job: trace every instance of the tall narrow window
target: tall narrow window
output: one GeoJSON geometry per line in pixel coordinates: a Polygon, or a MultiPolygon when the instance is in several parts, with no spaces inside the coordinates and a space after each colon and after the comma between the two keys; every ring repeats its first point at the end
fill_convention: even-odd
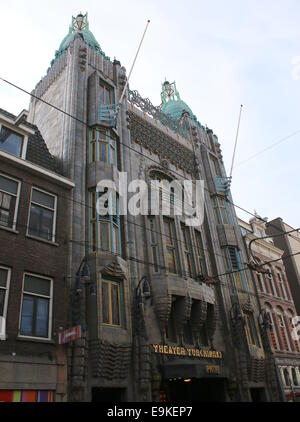
{"type": "Polygon", "coordinates": [[[152,264],[153,264],[152,268],[153,272],[158,273],[159,271],[159,267],[160,263],[159,258],[159,253],[158,232],[155,217],[150,217],[148,218],[150,230],[150,244],[151,250],[152,264]]]}
{"type": "Polygon", "coordinates": [[[266,293],[264,282],[263,275],[261,273],[257,273],[257,277],[259,288],[261,292],[266,293]]]}
{"type": "Polygon", "coordinates": [[[227,258],[229,262],[229,268],[232,272],[232,277],[234,281],[236,287],[238,291],[242,291],[246,292],[248,291],[246,279],[242,269],[240,254],[237,248],[231,246],[227,248],[227,258]]]}
{"type": "Polygon", "coordinates": [[[216,157],[212,155],[210,155],[213,171],[216,177],[222,177],[222,175],[219,163],[216,157]]]}
{"type": "Polygon", "coordinates": [[[181,227],[184,241],[184,252],[186,268],[188,272],[188,276],[191,277],[195,277],[195,266],[194,257],[190,232],[190,228],[181,223],[181,227]]]}
{"type": "MultiPolygon", "coordinates": [[[[89,191],[89,245],[90,253],[107,252],[121,255],[121,243],[120,226],[119,203],[119,198],[116,194],[116,212],[112,212],[108,215],[102,216],[97,213],[97,202],[100,198],[102,194],[96,192],[96,188],[89,191]]],[[[105,207],[109,207],[107,203],[105,207]]]]}
{"type": "Polygon", "coordinates": [[[270,333],[271,343],[274,350],[278,350],[278,342],[277,338],[276,333],[274,322],[273,315],[270,309],[269,311],[268,309],[267,313],[269,318],[270,326],[270,333]]]}
{"type": "Polygon", "coordinates": [[[28,230],[28,234],[34,236],[50,241],[55,242],[56,216],[56,208],[57,198],[53,195],[40,190],[36,188],[32,188],[32,193],[30,207],[29,221],[28,230]]]}
{"type": "Polygon", "coordinates": [[[223,197],[222,197],[216,196],[218,197],[214,197],[213,204],[214,202],[214,210],[216,218],[217,224],[222,225],[231,225],[231,217],[229,208],[227,203],[223,197]]]}
{"type": "Polygon", "coordinates": [[[95,127],[97,128],[90,129],[90,138],[89,161],[91,163],[97,161],[101,161],[117,166],[117,139],[115,134],[112,129],[101,128],[95,127]]]}
{"type": "Polygon", "coordinates": [[[268,278],[271,291],[273,296],[278,296],[277,293],[276,289],[275,288],[272,272],[271,271],[269,267],[268,270],[269,268],[269,273],[267,274],[267,278],[268,278]]]}
{"type": "Polygon", "coordinates": [[[44,338],[50,338],[51,336],[50,330],[51,322],[52,285],[52,280],[31,275],[25,274],[23,287],[21,315],[20,334],[24,336],[44,338]]]}
{"type": "Polygon", "coordinates": [[[196,243],[198,259],[200,266],[200,271],[202,276],[207,276],[208,274],[207,266],[206,261],[204,250],[203,242],[201,233],[197,230],[195,230],[196,243]]]}
{"type": "Polygon", "coordinates": [[[177,242],[175,230],[175,226],[174,221],[170,219],[164,218],[164,223],[165,237],[167,253],[167,263],[168,269],[170,273],[179,274],[180,270],[178,256],[177,242]]]}
{"type": "Polygon", "coordinates": [[[112,87],[100,80],[100,104],[109,105],[115,104],[114,103],[114,91],[112,87]]]}
{"type": "Polygon", "coordinates": [[[288,298],[287,294],[283,277],[280,270],[279,272],[278,270],[277,275],[277,276],[279,283],[281,295],[281,297],[287,300],[288,300],[288,298]]]}
{"type": "Polygon", "coordinates": [[[2,317],[6,318],[7,310],[8,298],[10,275],[11,270],[7,268],[3,267],[0,267],[0,317],[2,317]]]}
{"type": "Polygon", "coordinates": [[[122,315],[122,307],[124,310],[122,283],[115,281],[106,279],[102,279],[102,321],[104,325],[119,327],[123,326],[122,315]]]}
{"type": "Polygon", "coordinates": [[[258,335],[257,329],[253,315],[254,314],[250,314],[246,313],[244,315],[245,319],[245,323],[246,331],[249,343],[254,346],[259,347],[260,347],[260,343],[258,335]]]}
{"type": "Polygon", "coordinates": [[[291,350],[290,344],[289,343],[287,331],[283,315],[279,313],[277,316],[278,316],[278,320],[279,324],[280,333],[283,344],[284,350],[288,350],[287,351],[291,350]]]}
{"type": "Polygon", "coordinates": [[[19,182],[13,179],[0,175],[0,226],[15,229],[16,227],[17,207],[18,203],[19,191],[19,182]]]}
{"type": "Polygon", "coordinates": [[[24,136],[19,134],[12,130],[4,126],[0,127],[0,150],[14,155],[18,157],[22,156],[23,145],[24,141],[24,136]]]}

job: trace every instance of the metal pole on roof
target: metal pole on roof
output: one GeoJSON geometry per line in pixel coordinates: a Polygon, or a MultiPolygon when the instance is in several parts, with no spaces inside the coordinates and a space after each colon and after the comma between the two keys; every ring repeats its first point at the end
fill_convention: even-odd
{"type": "Polygon", "coordinates": [[[241,105],[240,108],[240,112],[239,116],[238,125],[236,136],[234,149],[232,161],[230,173],[230,179],[232,178],[233,170],[234,163],[235,159],[236,152],[238,140],[240,126],[241,118],[243,107],[243,105],[241,105]]]}
{"type": "Polygon", "coordinates": [[[140,50],[146,34],[148,27],[150,23],[150,20],[148,20],[148,21],[141,40],[136,54],[132,65],[130,71],[124,88],[122,94],[120,98],[119,105],[121,104],[126,92],[127,87],[129,83],[130,78],[134,67],[140,50]]]}

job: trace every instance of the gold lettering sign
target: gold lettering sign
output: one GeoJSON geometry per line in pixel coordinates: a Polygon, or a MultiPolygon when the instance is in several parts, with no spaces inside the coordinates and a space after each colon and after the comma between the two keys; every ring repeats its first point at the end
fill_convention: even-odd
{"type": "Polygon", "coordinates": [[[213,359],[219,359],[219,360],[223,359],[223,355],[222,352],[213,351],[205,349],[203,349],[187,348],[163,345],[152,344],[154,352],[154,353],[167,355],[178,356],[185,356],[198,358],[213,359]]]}
{"type": "Polygon", "coordinates": [[[208,374],[220,374],[221,370],[220,372],[220,366],[207,366],[206,369],[208,374]]]}

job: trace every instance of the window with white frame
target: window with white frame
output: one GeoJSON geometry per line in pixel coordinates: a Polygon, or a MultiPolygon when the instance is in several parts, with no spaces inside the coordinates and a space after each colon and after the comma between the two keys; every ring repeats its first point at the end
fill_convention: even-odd
{"type": "Polygon", "coordinates": [[[18,157],[22,157],[23,148],[24,142],[24,136],[2,125],[0,125],[0,150],[9,153],[18,157]]]}
{"type": "Polygon", "coordinates": [[[267,275],[267,277],[269,281],[271,291],[273,296],[278,296],[277,292],[275,288],[273,276],[270,268],[268,266],[268,271],[269,271],[267,275]]]}
{"type": "Polygon", "coordinates": [[[16,223],[18,204],[20,189],[20,182],[14,179],[5,176],[0,173],[0,226],[12,229],[14,230],[16,227],[16,223]]]}
{"type": "Polygon", "coordinates": [[[7,312],[8,299],[11,270],[7,268],[0,266],[0,317],[6,318],[7,312]]]}
{"type": "Polygon", "coordinates": [[[51,279],[29,274],[25,274],[24,276],[21,311],[20,324],[20,336],[50,339],[51,337],[52,298],[53,280],[51,279]]]}
{"type": "Polygon", "coordinates": [[[283,298],[287,300],[288,300],[288,298],[285,286],[284,280],[280,269],[279,271],[278,269],[277,274],[277,275],[279,283],[281,293],[283,298]]]}
{"type": "Polygon", "coordinates": [[[264,282],[264,278],[262,274],[258,272],[257,273],[257,278],[259,287],[261,292],[266,293],[265,283],[264,282]]]}
{"type": "Polygon", "coordinates": [[[53,195],[36,188],[32,188],[32,192],[31,199],[29,217],[28,234],[48,241],[55,242],[56,218],[56,213],[57,197],[53,195]]]}
{"type": "Polygon", "coordinates": [[[278,312],[277,315],[279,326],[280,333],[283,345],[284,350],[290,351],[291,349],[286,326],[284,317],[282,311],[276,311],[278,312]]]}

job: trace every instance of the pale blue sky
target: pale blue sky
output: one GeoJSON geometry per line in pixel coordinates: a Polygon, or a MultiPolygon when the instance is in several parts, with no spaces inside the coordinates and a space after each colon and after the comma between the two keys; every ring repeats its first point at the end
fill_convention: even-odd
{"type": "MultiPolygon", "coordinates": [[[[154,104],[159,105],[161,84],[166,78],[171,81],[175,80],[182,99],[187,102],[202,124],[207,124],[219,137],[227,170],[229,173],[240,104],[244,104],[244,108],[232,188],[234,202],[250,211],[257,210],[262,217],[275,218],[279,216],[295,227],[300,227],[299,167],[300,133],[270,150],[241,165],[237,165],[261,150],[300,129],[300,71],[292,63],[293,58],[300,56],[300,2],[296,0],[197,0],[186,0],[182,2],[150,0],[107,1],[95,0],[38,1],[0,0],[1,21],[0,30],[1,48],[0,75],[30,91],[45,73],[63,37],[67,34],[72,15],[76,15],[80,11],[89,13],[90,28],[106,54],[112,58],[117,57],[128,71],[148,17],[151,23],[130,84],[132,89],[137,89],[143,97],[148,97],[154,104]]],[[[29,105],[28,97],[0,82],[0,107],[16,113],[29,105]]],[[[237,212],[242,218],[249,219],[243,213],[237,212]]]]}

